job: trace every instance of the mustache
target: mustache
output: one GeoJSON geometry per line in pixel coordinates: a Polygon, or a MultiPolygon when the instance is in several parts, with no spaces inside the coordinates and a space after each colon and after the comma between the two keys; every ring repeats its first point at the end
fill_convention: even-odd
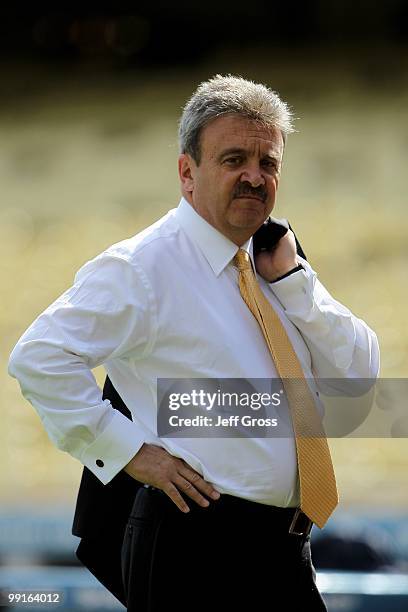
{"type": "Polygon", "coordinates": [[[234,191],[233,196],[235,198],[243,196],[250,196],[260,198],[264,203],[267,198],[267,191],[264,185],[260,185],[259,187],[253,188],[250,184],[246,182],[242,182],[237,184],[234,191]]]}

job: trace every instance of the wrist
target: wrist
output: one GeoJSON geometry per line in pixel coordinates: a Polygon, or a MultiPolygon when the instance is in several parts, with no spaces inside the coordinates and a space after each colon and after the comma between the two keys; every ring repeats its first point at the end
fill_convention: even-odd
{"type": "Polygon", "coordinates": [[[304,270],[303,264],[299,264],[295,263],[294,266],[283,272],[281,272],[277,274],[271,279],[267,279],[269,283],[273,283],[283,279],[300,270],[304,270]]]}

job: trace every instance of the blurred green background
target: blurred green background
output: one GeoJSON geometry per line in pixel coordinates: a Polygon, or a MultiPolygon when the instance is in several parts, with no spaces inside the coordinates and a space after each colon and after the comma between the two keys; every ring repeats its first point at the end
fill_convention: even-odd
{"type": "MultiPolygon", "coordinates": [[[[355,36],[346,46],[303,42],[296,45],[281,40],[271,47],[264,38],[243,47],[233,40],[213,46],[191,63],[176,57],[170,62],[114,64],[104,51],[85,49],[80,57],[58,59],[27,54],[10,54],[2,60],[2,101],[0,111],[0,164],[1,186],[0,223],[1,278],[0,351],[3,366],[0,373],[0,494],[1,504],[74,502],[81,471],[80,463],[52,447],[33,408],[22,398],[16,381],[7,376],[6,365],[11,348],[34,318],[71,284],[77,268],[109,245],[134,234],[178,204],[177,155],[177,122],[182,106],[199,82],[217,73],[234,73],[272,86],[295,110],[297,132],[289,138],[275,217],[288,217],[319,277],[335,298],[344,303],[376,331],[381,345],[381,376],[391,378],[408,376],[408,332],[406,320],[407,282],[406,249],[408,226],[406,187],[408,139],[408,55],[404,46],[384,41],[367,46],[355,36]]],[[[331,441],[344,508],[382,508],[400,510],[407,508],[408,447],[405,439],[337,439],[331,441]]],[[[98,382],[104,381],[104,371],[97,369],[98,382]]]]}

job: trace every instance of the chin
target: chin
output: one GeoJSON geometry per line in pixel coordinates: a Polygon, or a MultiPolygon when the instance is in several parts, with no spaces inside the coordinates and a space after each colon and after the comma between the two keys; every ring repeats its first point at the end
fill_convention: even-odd
{"type": "Polygon", "coordinates": [[[239,213],[234,214],[230,220],[231,225],[241,229],[250,229],[255,228],[255,230],[263,223],[267,216],[268,216],[264,210],[260,211],[260,210],[248,210],[244,211],[240,211],[239,213]]]}

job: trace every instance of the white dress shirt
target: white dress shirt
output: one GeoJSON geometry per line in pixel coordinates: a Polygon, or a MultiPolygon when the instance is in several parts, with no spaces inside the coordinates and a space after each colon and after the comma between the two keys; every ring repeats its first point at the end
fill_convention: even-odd
{"type": "MultiPolygon", "coordinates": [[[[82,267],[75,276],[74,284],[39,316],[19,340],[11,355],[8,372],[19,380],[23,395],[34,405],[54,445],[78,459],[104,483],[108,482],[128,463],[144,442],[158,445],[186,461],[221,492],[268,504],[285,507],[298,505],[296,449],[294,438],[158,438],[157,433],[156,378],[275,378],[277,374],[260,327],[241,297],[238,285],[238,273],[231,261],[239,248],[199,216],[186,200],[182,199],[178,207],[137,235],[112,246],[82,267]],[[132,415],[133,423],[113,408],[109,401],[105,401],[90,369],[102,364],[132,415]]],[[[306,377],[347,379],[376,378],[379,367],[379,351],[376,335],[366,324],[333,298],[322,285],[308,262],[298,257],[305,268],[271,285],[259,278],[261,288],[279,315],[299,358],[306,377]]],[[[245,247],[252,258],[252,244],[250,240],[245,247]]]]}

